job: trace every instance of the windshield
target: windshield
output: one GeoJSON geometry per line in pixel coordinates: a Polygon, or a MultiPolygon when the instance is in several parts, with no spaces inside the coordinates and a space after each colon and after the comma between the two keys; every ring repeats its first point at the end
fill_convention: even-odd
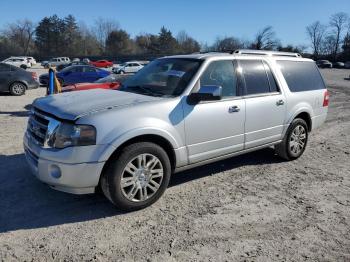
{"type": "Polygon", "coordinates": [[[153,96],[166,96],[168,97],[177,96],[181,94],[187,86],[189,82],[198,69],[202,62],[201,60],[196,59],[174,58],[161,58],[163,59],[158,59],[150,63],[133,76],[127,79],[119,90],[124,91],[138,93],[153,96]]]}

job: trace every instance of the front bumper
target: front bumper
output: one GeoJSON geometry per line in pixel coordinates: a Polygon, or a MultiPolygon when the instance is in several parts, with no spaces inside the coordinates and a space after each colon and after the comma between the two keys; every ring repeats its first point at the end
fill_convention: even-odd
{"type": "MultiPolygon", "coordinates": [[[[97,185],[98,185],[100,176],[105,162],[82,162],[78,160],[77,163],[72,163],[74,155],[70,155],[71,151],[68,147],[65,153],[65,149],[53,152],[52,149],[48,149],[42,148],[31,141],[30,136],[24,135],[24,148],[26,159],[33,174],[41,181],[47,184],[57,190],[75,194],[83,194],[94,193],[97,185]],[[65,162],[62,162],[62,155],[67,155],[68,154],[70,159],[65,162]],[[57,156],[58,161],[52,159],[53,154],[57,156]]],[[[82,155],[93,154],[97,146],[86,146],[74,148],[74,154],[79,154],[80,150],[82,155]]]]}

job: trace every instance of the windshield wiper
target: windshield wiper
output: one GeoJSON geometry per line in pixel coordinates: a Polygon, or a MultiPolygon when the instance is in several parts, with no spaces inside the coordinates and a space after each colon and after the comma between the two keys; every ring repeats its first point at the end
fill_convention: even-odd
{"type": "Polygon", "coordinates": [[[127,91],[127,89],[133,89],[140,90],[143,94],[147,94],[153,96],[164,96],[164,94],[162,93],[156,92],[153,90],[151,90],[151,89],[144,86],[140,86],[141,85],[137,86],[125,86],[125,89],[123,90],[127,91]]]}

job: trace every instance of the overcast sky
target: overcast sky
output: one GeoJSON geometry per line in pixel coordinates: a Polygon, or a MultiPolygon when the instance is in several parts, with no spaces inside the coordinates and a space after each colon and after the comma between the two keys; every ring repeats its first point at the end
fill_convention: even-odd
{"type": "Polygon", "coordinates": [[[245,1],[225,0],[175,0],[171,1],[161,0],[125,0],[121,1],[113,0],[58,0],[54,1],[42,0],[0,0],[0,27],[4,28],[7,24],[18,19],[28,18],[35,22],[46,16],[57,14],[60,18],[72,13],[80,21],[84,21],[91,26],[98,17],[112,18],[118,21],[121,27],[126,30],[133,36],[143,32],[158,33],[161,26],[165,26],[176,35],[178,31],[184,30],[201,42],[212,43],[216,37],[234,36],[246,39],[252,39],[258,30],[267,25],[273,26],[279,39],[285,44],[308,44],[305,32],[305,26],[317,20],[327,24],[331,14],[342,11],[350,14],[350,0],[295,0],[291,1],[273,0],[260,1],[256,0],[245,1]]]}

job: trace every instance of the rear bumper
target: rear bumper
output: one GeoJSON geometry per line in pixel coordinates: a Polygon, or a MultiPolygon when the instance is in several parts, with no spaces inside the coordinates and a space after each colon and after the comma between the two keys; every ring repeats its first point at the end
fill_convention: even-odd
{"type": "Polygon", "coordinates": [[[313,130],[319,127],[325,122],[327,117],[327,113],[326,113],[324,114],[323,114],[312,117],[312,130],[313,130]]]}
{"type": "Polygon", "coordinates": [[[39,87],[39,83],[36,81],[32,81],[28,83],[27,89],[37,89],[39,87]]]}

